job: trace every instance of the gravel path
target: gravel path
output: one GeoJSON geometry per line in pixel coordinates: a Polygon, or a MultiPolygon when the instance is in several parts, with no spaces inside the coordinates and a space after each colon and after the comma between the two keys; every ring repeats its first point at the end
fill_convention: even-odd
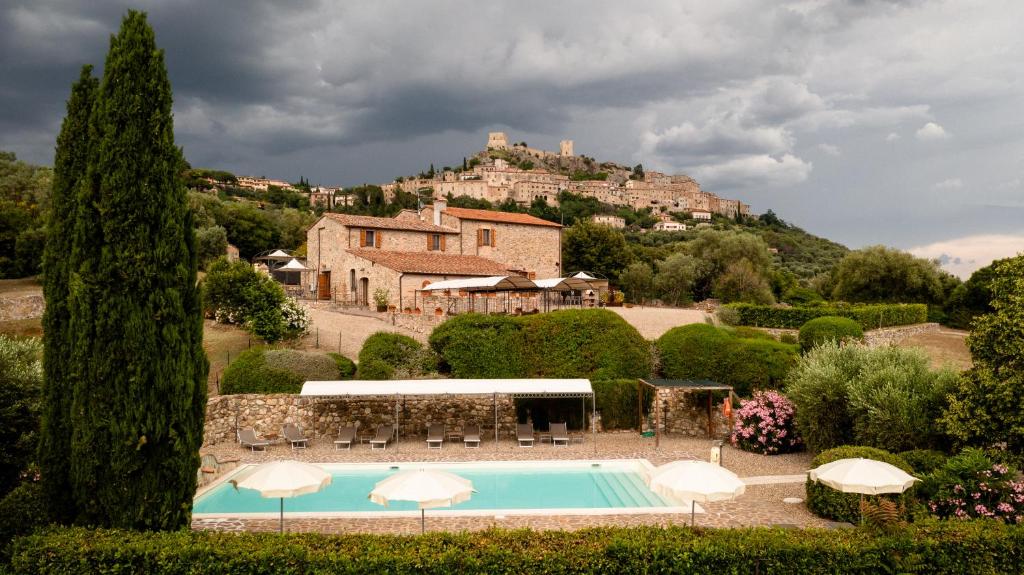
{"type": "Polygon", "coordinates": [[[338,352],[345,356],[355,360],[365,340],[372,334],[382,331],[398,333],[410,336],[422,342],[427,341],[424,335],[396,327],[376,317],[348,314],[303,304],[309,312],[312,323],[310,334],[303,339],[300,346],[306,349],[317,349],[317,342],[319,338],[319,349],[328,352],[338,352]]]}
{"type": "Polygon", "coordinates": [[[710,316],[704,312],[697,310],[673,308],[649,307],[635,307],[631,308],[619,307],[606,308],[620,315],[640,332],[646,339],[657,339],[671,328],[692,323],[704,323],[710,316]]]}

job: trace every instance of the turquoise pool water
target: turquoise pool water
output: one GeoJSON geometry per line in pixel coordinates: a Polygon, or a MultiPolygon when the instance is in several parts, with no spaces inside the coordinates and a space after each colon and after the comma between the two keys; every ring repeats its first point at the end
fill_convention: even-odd
{"type": "MultiPolygon", "coordinates": [[[[477,492],[470,500],[454,506],[452,510],[584,509],[641,508],[672,507],[680,504],[668,501],[649,490],[636,470],[622,467],[534,467],[514,468],[482,467],[440,468],[471,480],[477,492]]],[[[324,465],[333,475],[332,485],[320,492],[285,500],[285,511],[290,512],[379,512],[416,510],[415,503],[397,502],[385,507],[369,502],[368,495],[376,483],[398,471],[385,468],[342,469],[324,465]]],[[[262,498],[256,491],[236,488],[225,482],[197,498],[192,512],[201,514],[278,513],[280,500],[262,498]]]]}

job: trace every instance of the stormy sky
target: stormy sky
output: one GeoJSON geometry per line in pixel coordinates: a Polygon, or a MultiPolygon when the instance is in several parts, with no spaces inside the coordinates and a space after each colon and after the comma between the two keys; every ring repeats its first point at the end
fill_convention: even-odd
{"type": "Polygon", "coordinates": [[[757,212],[770,209],[807,230],[854,247],[883,243],[941,259],[948,269],[960,274],[1024,249],[1024,3],[1017,0],[956,1],[810,0],[788,1],[594,2],[352,1],[169,0],[148,2],[5,0],[0,5],[0,146],[31,162],[50,164],[68,90],[83,63],[102,65],[109,39],[127,8],[146,10],[164,51],[175,94],[176,138],[192,165],[329,185],[379,183],[435,166],[453,165],[484,146],[487,131],[505,130],[513,140],[556,151],[560,139],[573,138],[577,154],[695,177],[706,190],[750,203],[757,212]]]}

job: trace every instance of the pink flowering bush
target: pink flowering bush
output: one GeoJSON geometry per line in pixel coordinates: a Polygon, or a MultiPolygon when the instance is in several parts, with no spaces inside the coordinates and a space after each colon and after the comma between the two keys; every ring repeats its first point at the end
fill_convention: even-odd
{"type": "Polygon", "coordinates": [[[755,391],[752,399],[742,401],[741,406],[735,414],[735,422],[730,442],[739,449],[764,454],[779,454],[795,451],[801,448],[803,443],[796,431],[794,420],[795,407],[789,399],[777,391],[755,391]]]}
{"type": "Polygon", "coordinates": [[[1000,519],[1009,523],[1024,523],[1024,481],[1015,481],[1016,472],[1006,465],[992,462],[982,451],[970,449],[950,459],[945,466],[932,474],[925,482],[925,489],[928,493],[928,508],[935,515],[948,519],[985,517],[1000,519]]]}

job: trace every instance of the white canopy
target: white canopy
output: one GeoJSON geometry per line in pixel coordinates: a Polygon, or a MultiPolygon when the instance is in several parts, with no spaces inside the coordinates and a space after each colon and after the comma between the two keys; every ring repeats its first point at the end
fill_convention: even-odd
{"type": "Polygon", "coordinates": [[[552,278],[537,280],[534,282],[538,288],[545,290],[559,291],[582,290],[592,289],[594,287],[587,281],[578,277],[570,277],[566,278],[552,278]]]}
{"type": "Polygon", "coordinates": [[[570,277],[586,280],[594,280],[599,279],[585,272],[581,271],[574,274],[570,277]]]}
{"type": "Polygon", "coordinates": [[[275,271],[307,271],[311,268],[306,267],[296,259],[292,258],[287,264],[276,269],[275,271]]]}
{"type": "Polygon", "coordinates": [[[423,291],[455,290],[480,291],[492,291],[526,289],[533,289],[537,287],[533,281],[521,276],[492,276],[486,277],[469,278],[434,282],[422,288],[423,291]]]}
{"type": "Polygon", "coordinates": [[[591,396],[593,391],[590,381],[586,379],[432,379],[428,380],[378,380],[326,381],[308,381],[303,384],[301,396],[318,396],[327,397],[347,396],[440,395],[479,395],[506,394],[536,397],[540,396],[569,397],[591,396]]]}
{"type": "Polygon", "coordinates": [[[263,257],[266,259],[283,260],[290,259],[292,256],[282,250],[278,249],[263,257]]]}

